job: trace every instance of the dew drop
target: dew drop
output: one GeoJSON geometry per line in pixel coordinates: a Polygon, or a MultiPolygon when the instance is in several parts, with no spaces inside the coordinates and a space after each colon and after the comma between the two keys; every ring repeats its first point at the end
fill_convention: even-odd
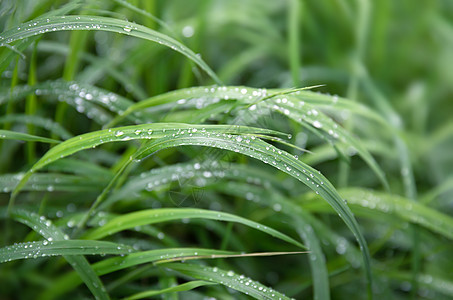
{"type": "Polygon", "coordinates": [[[321,128],[322,126],[322,124],[317,120],[316,119],[313,123],[313,126],[317,128],[321,128]]]}

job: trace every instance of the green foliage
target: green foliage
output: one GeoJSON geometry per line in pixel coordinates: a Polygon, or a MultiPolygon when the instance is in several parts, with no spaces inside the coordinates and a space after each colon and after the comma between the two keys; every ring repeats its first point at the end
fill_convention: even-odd
{"type": "Polygon", "coordinates": [[[0,212],[3,237],[0,246],[0,299],[115,298],[214,299],[372,299],[447,299],[452,297],[453,181],[453,148],[452,103],[453,6],[447,1],[284,1],[233,0],[161,1],[0,1],[0,212]]]}

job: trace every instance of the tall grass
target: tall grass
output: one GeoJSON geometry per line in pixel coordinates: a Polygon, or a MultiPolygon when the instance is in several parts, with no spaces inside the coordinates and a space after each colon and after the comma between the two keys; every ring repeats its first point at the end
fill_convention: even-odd
{"type": "Polygon", "coordinates": [[[453,236],[452,197],[452,89],[453,8],[448,2],[374,1],[207,1],[25,1],[3,1],[0,5],[0,160],[0,209],[3,236],[0,251],[0,299],[114,298],[213,299],[337,299],[406,298],[447,299],[453,297],[451,250],[453,236]]]}

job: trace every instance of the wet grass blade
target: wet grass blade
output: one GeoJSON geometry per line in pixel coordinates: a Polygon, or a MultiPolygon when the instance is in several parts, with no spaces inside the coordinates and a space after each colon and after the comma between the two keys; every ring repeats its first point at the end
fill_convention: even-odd
{"type": "Polygon", "coordinates": [[[38,136],[24,133],[7,130],[0,129],[0,139],[18,140],[23,141],[33,142],[52,143],[56,143],[56,144],[60,143],[60,141],[53,139],[38,136]]]}
{"type": "Polygon", "coordinates": [[[242,126],[222,125],[195,125],[175,123],[155,123],[153,124],[148,124],[120,127],[113,129],[108,129],[87,133],[67,140],[48,151],[24,176],[14,190],[10,202],[10,208],[12,208],[15,198],[33,173],[47,165],[53,162],[82,150],[95,147],[108,142],[113,142],[133,140],[144,140],[160,138],[175,135],[186,134],[189,136],[198,132],[203,132],[207,134],[244,134],[251,133],[267,135],[265,134],[283,135],[280,133],[272,130],[242,126]]]}
{"type": "MultiPolygon", "coordinates": [[[[92,266],[97,275],[103,275],[120,270],[143,264],[156,262],[174,258],[178,258],[198,256],[225,255],[230,255],[239,254],[236,252],[215,250],[211,249],[193,248],[164,248],[134,253],[121,257],[115,257],[106,259],[96,263],[92,266]]],[[[54,299],[60,295],[64,294],[78,286],[82,282],[75,272],[73,272],[65,275],[58,279],[57,284],[43,293],[39,299],[54,299]]]]}
{"type": "Polygon", "coordinates": [[[83,238],[90,239],[100,239],[104,237],[121,231],[139,226],[175,220],[197,218],[240,223],[263,232],[301,248],[306,249],[303,245],[290,237],[273,229],[266,226],[238,216],[226,213],[199,209],[180,208],[176,209],[168,208],[170,209],[154,209],[135,212],[117,217],[111,220],[101,227],[97,228],[92,231],[87,233],[83,238]]]}
{"type": "Polygon", "coordinates": [[[78,255],[104,255],[108,254],[121,255],[128,254],[133,252],[133,248],[115,243],[102,241],[77,240],[51,241],[46,240],[40,241],[16,244],[11,246],[4,247],[0,249],[0,263],[21,259],[39,258],[44,257],[55,256],[78,255]]]}
{"type": "Polygon", "coordinates": [[[364,266],[368,281],[368,292],[371,296],[372,275],[371,274],[371,261],[369,252],[366,241],[353,214],[345,202],[330,182],[318,171],[300,161],[290,154],[254,137],[242,136],[212,136],[201,133],[196,133],[189,137],[185,135],[177,135],[152,141],[142,151],[142,153],[137,153],[136,158],[141,159],[157,151],[168,148],[185,145],[192,145],[205,146],[228,150],[239,153],[257,159],[274,167],[290,175],[306,185],[330,204],[339,215],[354,235],[358,242],[363,255],[364,266]]]}
{"type": "MultiPolygon", "coordinates": [[[[63,191],[70,192],[93,191],[100,191],[108,181],[102,178],[98,178],[79,176],[64,174],[46,173],[48,174],[34,174],[24,187],[24,191],[39,191],[52,192],[63,191]]],[[[14,174],[6,174],[0,176],[0,192],[7,193],[13,191],[23,177],[25,173],[18,173],[14,174]]]]}
{"type": "Polygon", "coordinates": [[[4,32],[0,36],[0,46],[4,46],[13,42],[44,33],[59,31],[86,30],[107,31],[137,37],[158,43],[166,46],[184,55],[196,64],[210,76],[217,84],[222,85],[221,81],[208,65],[198,56],[191,50],[176,40],[166,35],[141,25],[130,22],[124,20],[107,17],[79,15],[71,15],[69,16],[50,16],[47,18],[36,19],[19,25],[18,27],[12,28],[4,32]]]}
{"type": "Polygon", "coordinates": [[[35,126],[41,127],[51,132],[52,133],[57,135],[63,139],[70,139],[73,135],[69,133],[66,129],[59,124],[47,118],[43,118],[39,116],[33,115],[14,114],[11,114],[0,117],[0,123],[9,123],[18,122],[27,124],[31,123],[35,126]]]}
{"type": "MultiPolygon", "coordinates": [[[[22,210],[15,210],[10,212],[11,218],[28,226],[41,235],[49,241],[66,241],[68,238],[63,232],[53,225],[51,221],[44,217],[37,214],[22,210]]],[[[81,256],[70,256],[64,256],[65,260],[71,265],[89,289],[93,295],[95,297],[99,299],[111,299],[107,293],[103,284],[85,257],[81,256]]]]}
{"type": "Polygon", "coordinates": [[[400,196],[358,188],[342,189],[340,194],[343,196],[352,204],[389,214],[395,215],[402,219],[424,227],[440,234],[450,239],[453,239],[453,218],[450,216],[419,203],[400,196]]]}
{"type": "Polygon", "coordinates": [[[258,282],[246,277],[243,275],[239,275],[232,271],[227,271],[214,267],[201,266],[196,264],[169,263],[162,266],[174,270],[197,279],[221,284],[235,290],[239,291],[256,299],[291,299],[286,296],[258,282]]]}

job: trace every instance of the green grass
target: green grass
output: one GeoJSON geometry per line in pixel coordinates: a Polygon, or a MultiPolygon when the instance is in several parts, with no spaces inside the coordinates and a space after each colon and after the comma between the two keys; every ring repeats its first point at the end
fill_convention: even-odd
{"type": "Polygon", "coordinates": [[[453,7],[449,1],[308,1],[208,0],[186,1],[6,1],[0,2],[0,222],[3,235],[0,244],[0,298],[5,299],[120,299],[160,298],[165,299],[448,299],[452,297],[453,181],[452,71],[453,57],[453,7]]]}

